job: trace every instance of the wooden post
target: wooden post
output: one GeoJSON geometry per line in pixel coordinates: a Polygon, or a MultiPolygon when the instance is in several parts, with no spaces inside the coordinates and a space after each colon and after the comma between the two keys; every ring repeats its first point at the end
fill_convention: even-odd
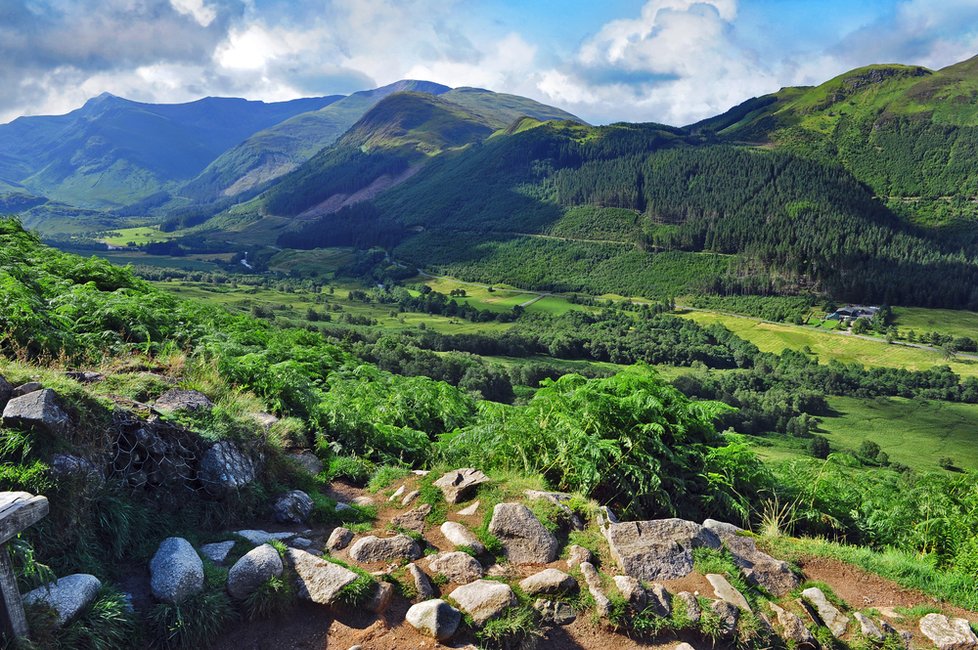
{"type": "MultiPolygon", "coordinates": [[[[0,545],[5,543],[15,536],[47,515],[49,511],[48,500],[42,496],[37,496],[24,492],[0,492],[0,545]]],[[[4,634],[9,641],[28,636],[29,631],[22,602],[7,547],[0,546],[0,614],[4,634]]]]}

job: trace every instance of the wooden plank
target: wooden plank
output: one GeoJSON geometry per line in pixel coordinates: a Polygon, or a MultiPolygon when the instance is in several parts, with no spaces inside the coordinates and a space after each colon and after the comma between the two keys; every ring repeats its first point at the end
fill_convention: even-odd
{"type": "Polygon", "coordinates": [[[0,617],[4,633],[8,641],[26,637],[29,632],[27,621],[10,558],[6,547],[0,547],[0,611],[0,617]]]}
{"type": "Polygon", "coordinates": [[[33,495],[25,492],[0,492],[0,517],[1,519],[5,510],[14,506],[23,501],[33,498],[33,495]]]}
{"type": "Polygon", "coordinates": [[[47,498],[42,496],[33,496],[28,500],[20,501],[6,511],[0,521],[0,544],[5,543],[22,531],[37,522],[49,513],[49,504],[47,498]]]}

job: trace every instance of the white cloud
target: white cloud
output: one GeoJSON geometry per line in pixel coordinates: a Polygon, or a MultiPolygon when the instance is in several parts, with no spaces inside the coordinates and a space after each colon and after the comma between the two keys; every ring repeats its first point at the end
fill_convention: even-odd
{"type": "Polygon", "coordinates": [[[217,18],[217,11],[202,0],[170,0],[171,4],[175,10],[182,14],[192,16],[203,28],[208,26],[217,18]]]}

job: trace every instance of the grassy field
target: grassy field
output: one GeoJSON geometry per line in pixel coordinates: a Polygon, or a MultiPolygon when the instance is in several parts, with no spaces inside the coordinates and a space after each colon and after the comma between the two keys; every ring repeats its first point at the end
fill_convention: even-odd
{"type": "Polygon", "coordinates": [[[302,250],[284,250],[273,256],[269,262],[269,270],[286,275],[295,272],[304,277],[315,275],[320,277],[332,275],[339,268],[349,264],[354,258],[353,248],[323,248],[325,249],[302,250]]]}
{"type": "Polygon", "coordinates": [[[935,331],[944,334],[960,337],[968,337],[978,340],[978,312],[938,309],[897,307],[893,309],[896,326],[902,331],[913,329],[918,334],[935,331]]]}
{"type": "Polygon", "coordinates": [[[107,233],[99,240],[109,245],[120,247],[131,245],[137,246],[155,242],[167,241],[177,236],[177,233],[164,232],[153,226],[141,226],[137,227],[118,229],[107,233]]]}
{"type": "Polygon", "coordinates": [[[483,285],[462,282],[451,278],[418,278],[434,290],[449,295],[453,289],[464,289],[467,296],[455,298],[458,302],[464,302],[479,308],[498,312],[511,310],[514,306],[526,304],[526,311],[554,314],[561,314],[574,309],[583,309],[584,307],[572,303],[565,297],[548,294],[538,300],[534,300],[539,294],[535,292],[529,292],[504,285],[493,286],[491,292],[483,285]]]}
{"type": "MultiPolygon", "coordinates": [[[[829,397],[828,402],[835,415],[822,418],[819,434],[826,436],[834,450],[855,452],[864,440],[876,442],[891,460],[923,471],[939,469],[938,460],[942,457],[951,457],[957,466],[964,469],[978,469],[978,405],[897,398],[864,399],[843,397],[829,397]]],[[[774,460],[806,455],[807,440],[774,435],[759,440],[758,452],[764,457],[774,460]]]]}
{"type": "Polygon", "coordinates": [[[755,318],[734,316],[704,311],[688,311],[681,315],[702,324],[720,323],[742,338],[756,344],[762,351],[778,353],[786,349],[802,351],[807,348],[824,363],[834,359],[848,363],[857,363],[867,366],[902,368],[913,370],[923,370],[941,365],[948,365],[957,373],[963,376],[978,376],[978,361],[961,358],[949,362],[939,352],[909,347],[833,333],[817,328],[764,322],[755,318]]]}

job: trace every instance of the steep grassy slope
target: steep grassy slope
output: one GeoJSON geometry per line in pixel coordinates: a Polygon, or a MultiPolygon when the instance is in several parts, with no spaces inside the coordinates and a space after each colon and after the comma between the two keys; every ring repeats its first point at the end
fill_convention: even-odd
{"type": "Polygon", "coordinates": [[[209,98],[187,104],[169,105],[143,104],[104,94],[87,102],[82,108],[62,116],[20,118],[0,127],[0,149],[5,153],[0,162],[0,178],[21,183],[36,194],[85,207],[113,207],[139,200],[158,192],[168,183],[193,177],[220,153],[255,132],[298,114],[328,105],[339,97],[315,98],[268,104],[237,99],[209,98]]]}

